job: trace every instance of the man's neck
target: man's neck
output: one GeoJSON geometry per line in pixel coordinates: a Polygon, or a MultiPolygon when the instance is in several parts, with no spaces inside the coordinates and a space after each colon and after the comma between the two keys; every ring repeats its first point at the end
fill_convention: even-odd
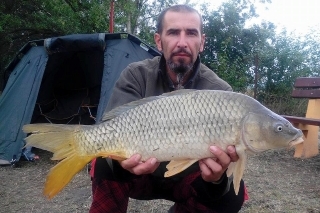
{"type": "Polygon", "coordinates": [[[192,70],[188,71],[187,72],[182,74],[183,73],[175,73],[175,72],[171,70],[167,67],[167,72],[169,77],[173,83],[173,84],[176,90],[177,89],[183,89],[184,87],[183,85],[186,83],[189,78],[192,72],[192,70]]]}

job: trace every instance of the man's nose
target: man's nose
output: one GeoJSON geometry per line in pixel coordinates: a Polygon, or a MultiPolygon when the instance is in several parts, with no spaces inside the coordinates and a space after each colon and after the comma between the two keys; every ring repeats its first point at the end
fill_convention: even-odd
{"type": "Polygon", "coordinates": [[[187,48],[186,35],[183,33],[181,33],[179,39],[177,46],[180,48],[187,48]]]}

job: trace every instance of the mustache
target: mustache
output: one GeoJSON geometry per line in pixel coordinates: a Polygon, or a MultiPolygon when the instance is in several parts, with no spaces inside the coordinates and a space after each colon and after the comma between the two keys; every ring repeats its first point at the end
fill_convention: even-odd
{"type": "Polygon", "coordinates": [[[192,53],[187,51],[187,50],[183,48],[180,48],[176,51],[172,52],[171,56],[172,55],[173,56],[178,54],[183,53],[191,57],[192,57],[192,53]]]}

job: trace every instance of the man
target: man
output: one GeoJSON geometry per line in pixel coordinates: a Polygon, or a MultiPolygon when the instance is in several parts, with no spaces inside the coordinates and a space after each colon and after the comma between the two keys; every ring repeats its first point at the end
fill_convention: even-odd
{"type": "MultiPolygon", "coordinates": [[[[168,212],[226,212],[230,213],[239,211],[244,201],[244,186],[242,181],[238,197],[236,196],[229,180],[226,176],[226,170],[230,163],[237,161],[238,157],[233,146],[228,147],[226,152],[212,145],[209,149],[215,158],[202,159],[181,173],[169,178],[164,178],[165,167],[168,162],[158,163],[156,158],[151,158],[141,163],[141,156],[136,154],[126,160],[119,162],[114,160],[98,158],[94,166],[94,175],[92,179],[93,202],[90,211],[91,213],[102,212],[126,212],[129,197],[137,199],[167,199],[176,203],[168,212]]],[[[199,53],[203,51],[204,47],[205,36],[202,32],[202,19],[199,13],[191,7],[184,5],[177,5],[164,10],[159,16],[157,26],[157,32],[154,37],[157,47],[163,54],[162,56],[130,64],[122,73],[116,84],[106,110],[107,111],[123,104],[149,96],[153,96],[180,89],[206,89],[231,90],[230,86],[204,65],[200,63],[199,53]]]]}

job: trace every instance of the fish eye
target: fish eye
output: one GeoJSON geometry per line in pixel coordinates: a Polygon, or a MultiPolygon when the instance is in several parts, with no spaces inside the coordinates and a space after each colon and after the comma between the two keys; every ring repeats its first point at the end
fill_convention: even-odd
{"type": "Polygon", "coordinates": [[[281,132],[283,130],[283,126],[282,125],[278,125],[277,127],[276,125],[276,131],[281,132]]]}

